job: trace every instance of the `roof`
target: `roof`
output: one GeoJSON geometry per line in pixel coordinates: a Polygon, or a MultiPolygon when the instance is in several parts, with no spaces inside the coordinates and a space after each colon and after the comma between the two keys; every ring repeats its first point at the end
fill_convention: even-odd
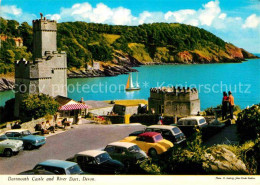
{"type": "Polygon", "coordinates": [[[77,102],[77,101],[71,99],[63,96],[62,96],[59,95],[55,97],[55,99],[59,104],[60,105],[59,110],[72,110],[85,109],[89,108],[86,104],[77,102]]]}
{"type": "Polygon", "coordinates": [[[108,107],[112,107],[115,105],[111,104],[107,103],[108,102],[101,101],[87,100],[89,101],[85,101],[83,102],[89,106],[89,108],[94,109],[104,108],[108,107]]]}
{"type": "Polygon", "coordinates": [[[29,130],[27,129],[14,129],[12,130],[8,130],[4,133],[9,132],[21,132],[29,130]]]}
{"type": "Polygon", "coordinates": [[[51,160],[47,160],[40,163],[38,163],[38,165],[51,166],[56,167],[65,168],[65,169],[75,165],[77,163],[67,161],[59,160],[49,159],[51,160]]]}
{"type": "Polygon", "coordinates": [[[206,119],[202,116],[190,116],[182,118],[179,120],[190,119],[197,119],[195,120],[206,119]]]}
{"type": "Polygon", "coordinates": [[[67,104],[59,107],[59,110],[75,110],[82,109],[86,109],[89,107],[85,104],[81,103],[77,103],[73,104],[67,104]]]}
{"type": "Polygon", "coordinates": [[[152,125],[147,127],[148,128],[154,128],[167,129],[171,129],[176,127],[178,126],[164,125],[152,125]]]}
{"type": "Polygon", "coordinates": [[[58,95],[58,96],[55,97],[55,99],[60,105],[64,105],[73,100],[71,99],[70,98],[58,95]]]}
{"type": "Polygon", "coordinates": [[[136,144],[128,142],[114,142],[107,145],[113,146],[117,146],[121,147],[128,148],[132,146],[136,145],[136,144]]]}
{"type": "Polygon", "coordinates": [[[143,133],[137,136],[151,137],[153,137],[157,135],[160,135],[160,133],[154,132],[147,132],[143,133]]]}
{"type": "Polygon", "coordinates": [[[93,157],[95,157],[101,154],[106,153],[105,151],[97,150],[85,150],[87,151],[83,151],[76,154],[77,155],[85,155],[93,157]]]}

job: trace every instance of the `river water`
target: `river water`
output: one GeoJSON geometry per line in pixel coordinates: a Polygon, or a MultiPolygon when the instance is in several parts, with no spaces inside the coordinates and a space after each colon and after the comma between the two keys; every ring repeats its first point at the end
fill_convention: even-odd
{"type": "MultiPolygon", "coordinates": [[[[144,66],[136,68],[138,71],[138,82],[141,89],[140,91],[127,92],[124,90],[127,81],[128,75],[121,75],[114,77],[87,78],[69,79],[68,82],[68,97],[79,101],[82,97],[86,100],[104,100],[127,99],[148,99],[151,87],[172,86],[196,87],[199,91],[199,97],[201,101],[201,109],[203,109],[221,104],[222,92],[231,90],[235,99],[235,104],[239,105],[242,109],[253,104],[260,103],[260,59],[251,59],[246,62],[240,63],[218,64],[183,65],[178,65],[144,66]]],[[[4,105],[5,101],[15,96],[12,91],[0,92],[0,106],[4,105]]],[[[136,83],[137,73],[132,73],[134,85],[136,83]]]]}

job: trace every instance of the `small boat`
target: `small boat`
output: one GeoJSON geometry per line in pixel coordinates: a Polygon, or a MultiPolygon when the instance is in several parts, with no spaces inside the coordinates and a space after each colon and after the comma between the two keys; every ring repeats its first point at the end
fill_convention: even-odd
{"type": "Polygon", "coordinates": [[[127,91],[131,91],[140,90],[140,88],[138,84],[138,78],[137,76],[136,83],[136,87],[134,87],[132,80],[132,75],[130,72],[129,75],[127,82],[125,91],[126,90],[127,91]]]}

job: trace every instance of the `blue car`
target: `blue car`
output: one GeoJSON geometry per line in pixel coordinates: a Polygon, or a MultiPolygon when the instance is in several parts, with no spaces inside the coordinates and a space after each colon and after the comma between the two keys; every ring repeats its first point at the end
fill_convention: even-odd
{"type": "Polygon", "coordinates": [[[9,139],[22,140],[23,142],[24,148],[28,149],[29,150],[34,149],[32,148],[37,148],[45,144],[46,142],[46,138],[44,136],[32,135],[30,131],[26,129],[15,129],[7,131],[6,130],[5,134],[8,138],[9,139]]]}
{"type": "Polygon", "coordinates": [[[58,175],[72,175],[87,174],[83,172],[77,163],[73,162],[66,161],[60,160],[59,160],[49,159],[51,160],[47,160],[36,165],[33,170],[43,170],[51,172],[58,175]]]}

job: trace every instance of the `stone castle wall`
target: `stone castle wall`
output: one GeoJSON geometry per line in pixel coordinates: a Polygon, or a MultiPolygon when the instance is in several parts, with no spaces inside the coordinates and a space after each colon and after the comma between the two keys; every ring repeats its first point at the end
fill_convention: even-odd
{"type": "Polygon", "coordinates": [[[48,20],[44,19],[40,19],[36,20],[33,21],[33,30],[34,34],[33,39],[34,58],[42,58],[44,55],[45,57],[45,51],[57,51],[57,40],[56,36],[57,28],[56,21],[48,20]]]}
{"type": "Polygon", "coordinates": [[[150,96],[148,100],[148,102],[149,112],[153,112],[157,114],[161,114],[161,113],[169,115],[193,115],[197,114],[198,111],[200,111],[200,102],[197,91],[194,87],[193,89],[187,88],[177,88],[173,87],[169,88],[164,87],[162,88],[151,88],[150,91],[150,96]]]}

